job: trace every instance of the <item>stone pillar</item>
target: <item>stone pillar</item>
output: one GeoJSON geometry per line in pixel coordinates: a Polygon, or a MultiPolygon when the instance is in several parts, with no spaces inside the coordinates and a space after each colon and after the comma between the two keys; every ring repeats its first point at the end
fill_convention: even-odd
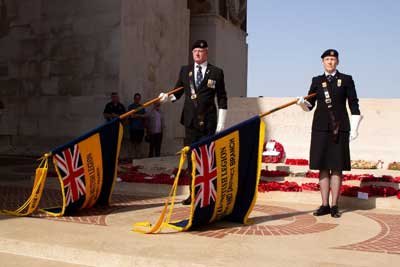
{"type": "MultiPolygon", "coordinates": [[[[141,92],[143,102],[158,96],[158,94],[174,87],[179,73],[180,67],[188,63],[189,26],[190,16],[186,0],[121,0],[121,36],[119,90],[124,103],[128,104],[132,102],[134,93],[141,92]]],[[[164,132],[164,140],[162,148],[162,154],[173,153],[182,147],[183,129],[179,124],[179,119],[183,101],[179,101],[174,104],[169,103],[162,106],[162,110],[166,120],[166,128],[164,132]]],[[[141,155],[147,155],[148,144],[141,144],[141,155]]],[[[126,131],[124,136],[128,137],[129,133],[126,131]]]]}

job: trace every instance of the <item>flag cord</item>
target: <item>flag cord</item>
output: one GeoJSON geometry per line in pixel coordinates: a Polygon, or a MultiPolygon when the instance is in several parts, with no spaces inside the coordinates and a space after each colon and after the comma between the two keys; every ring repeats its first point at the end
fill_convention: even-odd
{"type": "Polygon", "coordinates": [[[28,216],[32,214],[37,208],[41,198],[45,183],[47,175],[48,165],[48,159],[50,154],[46,153],[39,159],[40,163],[36,170],[36,176],[35,174],[34,185],[31,194],[27,200],[20,207],[13,211],[7,210],[0,210],[0,214],[10,215],[17,216],[28,216]],[[29,207],[27,211],[23,212],[27,207],[29,207]]]}
{"type": "Polygon", "coordinates": [[[180,159],[179,166],[173,185],[167,198],[165,201],[165,204],[160,216],[156,223],[152,226],[150,222],[141,222],[133,224],[133,229],[132,231],[145,234],[156,233],[160,231],[162,227],[167,226],[171,218],[174,205],[179,178],[184,164],[186,160],[186,156],[188,151],[189,151],[189,147],[184,147],[181,151],[181,155],[180,159]],[[139,229],[136,227],[148,227],[152,227],[152,228],[146,231],[146,230],[139,229]],[[167,212],[168,212],[167,218],[164,223],[167,212]],[[171,200],[171,207],[169,204],[171,200]],[[169,205],[170,207],[169,212],[168,211],[169,205]]]}

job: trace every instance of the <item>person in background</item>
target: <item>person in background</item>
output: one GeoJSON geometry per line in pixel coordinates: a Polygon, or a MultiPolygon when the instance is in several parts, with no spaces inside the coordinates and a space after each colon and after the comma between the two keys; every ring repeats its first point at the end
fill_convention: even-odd
{"type": "Polygon", "coordinates": [[[160,155],[162,140],[163,134],[163,130],[165,126],[163,116],[160,110],[160,103],[155,103],[152,110],[151,110],[147,116],[147,133],[149,144],[149,152],[148,156],[151,157],[156,156],[154,157],[159,157],[160,155]]]}
{"type": "MultiPolygon", "coordinates": [[[[130,147],[130,154],[135,158],[139,157],[140,153],[140,145],[143,140],[145,128],[145,119],[146,113],[145,109],[142,109],[137,112],[129,116],[129,129],[131,146],[130,147]]],[[[135,93],[134,96],[133,103],[128,106],[128,110],[132,110],[141,107],[141,96],[139,93],[135,93]]]]}
{"type": "Polygon", "coordinates": [[[298,97],[297,103],[303,111],[310,112],[317,102],[317,106],[313,118],[311,138],[310,155],[310,169],[319,170],[320,175],[319,179],[322,204],[313,214],[316,216],[320,216],[328,214],[335,218],[339,218],[341,214],[338,207],[338,203],[342,181],[342,171],[351,169],[349,142],[357,138],[359,125],[362,118],[359,107],[359,101],[352,76],[341,73],[336,69],[339,62],[339,55],[337,51],[333,49],[328,49],[321,56],[324,69],[324,73],[313,78],[308,94],[317,94],[308,101],[302,97],[298,97]],[[350,121],[346,107],[346,103],[348,104],[351,114],[350,121]],[[329,196],[331,192],[332,198],[332,206],[329,205],[329,196]]]}
{"type": "Polygon", "coordinates": [[[117,92],[112,92],[111,95],[111,102],[107,103],[103,112],[103,115],[106,120],[106,121],[110,121],[115,118],[118,117],[126,112],[126,110],[123,104],[121,103],[120,102],[119,97],[117,92]]]}

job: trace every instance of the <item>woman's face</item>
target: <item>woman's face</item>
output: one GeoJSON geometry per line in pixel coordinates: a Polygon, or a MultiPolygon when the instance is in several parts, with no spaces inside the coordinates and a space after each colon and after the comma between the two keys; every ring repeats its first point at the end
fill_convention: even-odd
{"type": "Polygon", "coordinates": [[[336,68],[339,63],[339,59],[333,56],[327,56],[323,58],[322,61],[324,68],[325,71],[329,73],[333,73],[336,69],[336,68]]]}

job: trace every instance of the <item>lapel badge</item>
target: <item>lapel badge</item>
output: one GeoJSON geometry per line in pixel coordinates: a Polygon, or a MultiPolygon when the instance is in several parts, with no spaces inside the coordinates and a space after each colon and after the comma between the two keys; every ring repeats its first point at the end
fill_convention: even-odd
{"type": "Polygon", "coordinates": [[[207,86],[210,88],[215,89],[216,81],[211,79],[208,79],[207,86]]]}
{"type": "Polygon", "coordinates": [[[192,77],[193,74],[191,70],[189,73],[189,77],[192,77]]]}
{"type": "Polygon", "coordinates": [[[323,82],[322,85],[323,88],[326,88],[327,87],[327,83],[325,82],[323,82]]]}
{"type": "Polygon", "coordinates": [[[337,81],[337,86],[340,87],[341,87],[342,81],[343,80],[339,79],[337,81]]]}

